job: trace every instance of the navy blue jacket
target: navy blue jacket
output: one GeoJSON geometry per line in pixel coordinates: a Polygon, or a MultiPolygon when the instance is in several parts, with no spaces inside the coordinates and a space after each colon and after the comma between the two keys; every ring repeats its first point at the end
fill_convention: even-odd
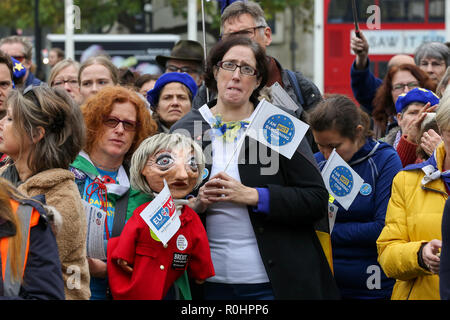
{"type": "MultiPolygon", "coordinates": [[[[343,298],[358,299],[389,299],[395,281],[387,278],[379,265],[377,261],[378,256],[377,252],[376,241],[384,226],[386,211],[391,192],[391,186],[393,178],[402,168],[401,160],[395,150],[388,144],[367,139],[365,144],[353,155],[352,159],[348,162],[352,169],[360,175],[365,184],[347,211],[336,201],[334,203],[338,208],[335,224],[331,236],[333,253],[334,275],[343,298]]],[[[327,161],[320,152],[314,155],[321,170],[327,161]]]]}
{"type": "Polygon", "coordinates": [[[380,86],[382,84],[382,80],[374,76],[368,67],[370,62],[368,58],[368,65],[365,69],[361,70],[357,70],[355,67],[355,63],[352,64],[351,69],[351,86],[354,97],[367,113],[371,114],[373,110],[373,106],[372,103],[375,96],[377,90],[380,86]]]}
{"type": "Polygon", "coordinates": [[[445,205],[443,214],[441,227],[442,239],[442,244],[440,260],[439,283],[440,292],[440,296],[441,300],[450,300],[450,215],[450,198],[448,198],[445,205]]]}
{"type": "MultiPolygon", "coordinates": [[[[64,285],[56,240],[48,222],[43,208],[34,201],[33,205],[41,215],[39,222],[36,226],[31,228],[30,233],[29,251],[22,285],[20,289],[19,296],[13,297],[3,297],[3,284],[0,271],[0,300],[5,299],[9,299],[13,300],[20,299],[65,300],[64,285]]],[[[11,236],[15,234],[15,230],[10,223],[4,223],[0,225],[0,237],[7,236],[11,236]]]]}

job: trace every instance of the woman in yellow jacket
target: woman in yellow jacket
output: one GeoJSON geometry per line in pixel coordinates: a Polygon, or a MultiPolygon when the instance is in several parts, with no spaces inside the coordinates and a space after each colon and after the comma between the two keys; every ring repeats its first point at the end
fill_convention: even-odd
{"type": "Polygon", "coordinates": [[[423,300],[428,299],[440,299],[439,292],[439,274],[441,239],[441,223],[444,206],[449,193],[450,179],[450,102],[444,99],[436,114],[436,119],[443,141],[436,149],[431,157],[423,163],[409,166],[397,174],[393,181],[391,197],[387,209],[385,225],[377,241],[378,255],[378,260],[386,275],[397,280],[391,298],[396,300],[413,299],[423,300]]]}

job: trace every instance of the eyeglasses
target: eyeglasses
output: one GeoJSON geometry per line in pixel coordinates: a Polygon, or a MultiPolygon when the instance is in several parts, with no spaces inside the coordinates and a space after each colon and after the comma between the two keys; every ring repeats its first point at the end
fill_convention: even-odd
{"type": "Polygon", "coordinates": [[[435,68],[445,65],[445,62],[430,61],[422,60],[420,63],[420,67],[428,67],[430,65],[433,67],[431,68],[435,68]]]}
{"type": "Polygon", "coordinates": [[[138,125],[138,122],[133,121],[129,120],[121,120],[115,117],[108,117],[104,119],[103,124],[108,127],[112,128],[116,128],[119,123],[122,123],[122,125],[125,131],[135,131],[138,125]]]}
{"type": "Polygon", "coordinates": [[[194,69],[186,66],[184,67],[178,67],[174,65],[167,65],[166,67],[166,71],[171,72],[179,72],[191,74],[192,73],[199,73],[202,72],[198,69],[194,69]]]}
{"type": "Polygon", "coordinates": [[[225,70],[230,71],[235,71],[238,66],[240,70],[240,74],[248,76],[253,76],[258,75],[258,73],[253,67],[246,65],[237,65],[236,63],[229,61],[221,61],[217,63],[217,66],[220,67],[225,70]]]}
{"type": "Polygon", "coordinates": [[[407,89],[411,89],[419,87],[421,85],[417,82],[411,82],[407,83],[400,83],[392,86],[394,92],[395,91],[403,91],[403,90],[405,86],[409,88],[407,89]]]}
{"type": "Polygon", "coordinates": [[[13,58],[17,60],[22,63],[25,59],[25,56],[21,55],[23,56],[10,56],[13,58]]]}
{"type": "Polygon", "coordinates": [[[257,26],[244,29],[240,30],[235,32],[225,33],[221,35],[221,38],[224,39],[231,36],[244,36],[249,38],[253,38],[255,35],[256,30],[261,28],[265,28],[267,26],[260,25],[262,26],[257,26]]]}
{"type": "Polygon", "coordinates": [[[79,86],[78,81],[77,79],[70,79],[66,80],[62,79],[56,79],[58,80],[54,80],[52,86],[57,87],[63,87],[67,82],[70,87],[75,88],[79,86]]]}

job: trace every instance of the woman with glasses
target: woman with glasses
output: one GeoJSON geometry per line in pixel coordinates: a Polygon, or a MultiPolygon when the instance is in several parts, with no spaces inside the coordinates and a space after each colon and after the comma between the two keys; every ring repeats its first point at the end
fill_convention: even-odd
{"type": "Polygon", "coordinates": [[[197,86],[194,80],[189,74],[185,73],[172,72],[170,73],[165,73],[158,78],[153,88],[147,92],[147,99],[153,111],[152,117],[158,124],[158,131],[168,133],[172,125],[179,120],[191,110],[193,97],[194,97],[197,91],[197,86]]]}
{"type": "Polygon", "coordinates": [[[327,216],[328,195],[308,144],[304,138],[291,160],[246,137],[243,144],[239,144],[258,103],[259,92],[265,86],[268,76],[267,57],[259,44],[246,37],[230,37],[219,42],[211,49],[208,59],[205,81],[209,89],[217,92],[217,99],[211,101],[199,109],[192,109],[187,115],[172,126],[171,132],[189,133],[195,141],[201,143],[206,157],[206,168],[203,173],[203,183],[192,202],[193,209],[203,217],[210,245],[212,258],[216,275],[208,279],[204,286],[205,298],[210,299],[332,299],[339,295],[328,264],[314,229],[314,223],[327,216]]]}
{"type": "Polygon", "coordinates": [[[417,66],[410,64],[404,64],[391,67],[383,80],[382,84],[377,90],[373,103],[374,108],[372,114],[374,122],[374,132],[377,139],[381,138],[385,142],[396,147],[401,137],[401,132],[397,122],[395,104],[399,95],[408,92],[413,89],[419,87],[435,91],[436,85],[428,76],[428,75],[417,66]]]}
{"type": "Polygon", "coordinates": [[[81,64],[78,74],[78,78],[81,96],[83,101],[99,92],[102,88],[119,84],[119,71],[107,56],[95,56],[88,59],[81,64]]]}
{"type": "Polygon", "coordinates": [[[32,197],[38,197],[48,205],[56,208],[62,217],[62,227],[58,230],[54,230],[62,269],[66,299],[89,299],[90,295],[89,286],[89,273],[86,255],[86,217],[73,175],[68,169],[70,164],[76,157],[85,142],[85,128],[81,112],[79,108],[65,91],[61,89],[53,89],[46,86],[34,87],[30,86],[25,89],[23,94],[16,90],[12,90],[7,101],[7,114],[0,122],[0,151],[9,155],[14,162],[2,168],[1,176],[14,184],[22,194],[32,197]]]}
{"type": "Polygon", "coordinates": [[[79,63],[69,58],[58,62],[51,70],[48,82],[52,88],[58,87],[63,89],[67,91],[74,101],[80,105],[82,98],[78,81],[78,72],[80,67],[79,63]]]}
{"type": "MultiPolygon", "coordinates": [[[[102,90],[81,107],[87,129],[87,137],[85,146],[71,165],[70,170],[75,174],[75,180],[82,199],[89,205],[107,213],[104,219],[105,227],[103,233],[104,249],[106,254],[106,246],[109,238],[120,234],[125,222],[128,209],[133,202],[131,198],[128,165],[132,154],[143,140],[156,132],[156,125],[145,106],[145,102],[132,90],[118,86],[110,86],[102,90]]],[[[107,299],[107,282],[106,259],[102,260],[95,257],[88,258],[91,280],[91,299],[107,299]]]]}

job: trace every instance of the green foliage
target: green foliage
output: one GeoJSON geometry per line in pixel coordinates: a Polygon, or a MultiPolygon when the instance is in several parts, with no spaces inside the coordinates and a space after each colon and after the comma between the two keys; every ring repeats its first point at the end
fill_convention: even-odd
{"type": "MultiPolygon", "coordinates": [[[[142,6],[144,2],[151,2],[151,0],[74,0],[73,3],[79,7],[81,11],[81,30],[74,30],[78,33],[89,33],[100,32],[101,29],[112,25],[114,22],[119,21],[132,29],[133,25],[133,15],[142,12],[142,6]]],[[[35,0],[0,0],[0,25],[13,28],[34,28],[34,6],[35,0]]],[[[287,8],[295,8],[297,20],[303,24],[304,30],[308,30],[312,25],[313,16],[312,11],[314,4],[314,0],[260,0],[259,2],[264,10],[267,18],[271,20],[276,12],[282,12],[287,8]]],[[[39,19],[40,26],[49,28],[52,33],[64,33],[64,0],[39,0],[39,19]]],[[[208,1],[204,0],[205,13],[208,18],[212,20],[210,28],[218,31],[220,24],[220,9],[215,0],[208,1]]],[[[187,0],[166,0],[166,5],[173,7],[174,15],[187,17],[187,0]]],[[[201,11],[201,0],[198,0],[198,10],[201,11]]]]}

